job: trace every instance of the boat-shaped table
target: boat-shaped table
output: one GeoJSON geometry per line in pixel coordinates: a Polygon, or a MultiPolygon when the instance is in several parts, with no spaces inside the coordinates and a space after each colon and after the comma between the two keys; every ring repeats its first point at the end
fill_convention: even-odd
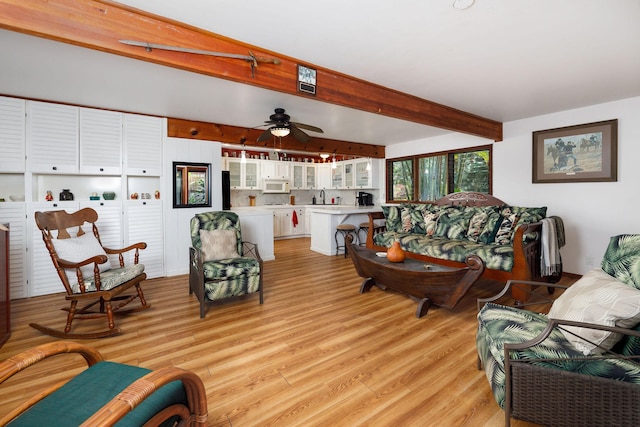
{"type": "Polygon", "coordinates": [[[349,245],[348,252],[359,276],[364,278],[360,288],[360,294],[369,291],[374,285],[383,290],[389,288],[410,296],[418,301],[416,317],[420,318],[426,314],[432,305],[448,308],[453,308],[482,274],[485,268],[484,263],[478,256],[472,255],[465,260],[467,267],[459,268],[448,267],[435,264],[427,264],[421,261],[407,258],[402,263],[395,263],[388,261],[385,255],[352,243],[349,235],[348,241],[349,245]]]}

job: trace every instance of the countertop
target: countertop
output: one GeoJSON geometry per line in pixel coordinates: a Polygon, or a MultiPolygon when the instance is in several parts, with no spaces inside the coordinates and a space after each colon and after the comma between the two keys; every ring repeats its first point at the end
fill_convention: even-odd
{"type": "Polygon", "coordinates": [[[297,209],[302,208],[307,209],[311,209],[310,212],[330,214],[345,214],[368,213],[382,210],[380,206],[362,206],[342,205],[330,204],[320,205],[316,204],[302,205],[279,204],[275,205],[262,205],[252,206],[232,207],[232,211],[244,212],[272,211],[278,209],[297,209]]]}

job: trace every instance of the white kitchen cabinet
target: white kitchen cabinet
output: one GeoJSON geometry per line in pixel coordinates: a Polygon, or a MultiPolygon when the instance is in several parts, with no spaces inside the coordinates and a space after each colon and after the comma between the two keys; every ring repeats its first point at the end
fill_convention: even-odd
{"type": "Polygon", "coordinates": [[[79,136],[80,140],[79,147],[79,170],[81,174],[98,175],[120,175],[122,171],[122,145],[123,134],[122,113],[110,111],[85,108],[79,108],[79,136]]]}
{"type": "Polygon", "coordinates": [[[338,161],[336,165],[331,165],[331,187],[336,189],[343,188],[344,184],[344,165],[338,161]]]}
{"type": "Polygon", "coordinates": [[[274,210],[274,237],[289,237],[303,235],[306,233],[305,226],[305,209],[301,207],[296,208],[292,206],[286,206],[288,207],[276,208],[274,210]],[[293,214],[295,210],[297,220],[297,224],[294,228],[293,221],[293,214]]]}
{"type": "Polygon", "coordinates": [[[297,221],[297,226],[293,227],[293,216],[290,221],[291,231],[291,235],[298,236],[306,234],[305,223],[305,208],[297,208],[291,212],[291,216],[295,210],[297,221]]]}
{"type": "Polygon", "coordinates": [[[9,234],[9,280],[10,298],[14,299],[27,297],[27,290],[25,286],[27,282],[26,259],[26,244],[27,238],[25,224],[25,202],[14,202],[12,203],[0,203],[0,224],[8,224],[10,229],[9,234]]]}
{"type": "Polygon", "coordinates": [[[247,159],[244,163],[238,158],[226,158],[227,170],[229,171],[230,183],[231,189],[258,189],[259,161],[254,159],[247,159]]]}
{"type": "Polygon", "coordinates": [[[331,168],[330,164],[319,164],[317,167],[318,185],[317,189],[327,189],[331,188],[331,168]]]}
{"type": "Polygon", "coordinates": [[[27,216],[28,222],[31,226],[32,234],[30,256],[30,286],[31,290],[27,296],[34,296],[65,292],[64,287],[54,267],[48,251],[45,246],[42,235],[35,222],[35,212],[41,211],[42,212],[54,210],[64,210],[68,212],[76,212],[79,208],[79,203],[75,201],[64,201],[62,202],[37,202],[29,204],[27,216]]]}
{"type": "Polygon", "coordinates": [[[318,188],[317,168],[315,164],[310,164],[306,163],[304,167],[304,175],[305,183],[304,187],[307,189],[314,189],[318,188]]]}
{"type": "Polygon", "coordinates": [[[133,114],[123,114],[124,130],[124,149],[125,155],[124,160],[125,166],[125,170],[128,175],[145,176],[160,176],[162,169],[162,154],[163,122],[162,118],[137,115],[133,114]]]}
{"type": "Polygon", "coordinates": [[[311,213],[310,209],[305,209],[304,212],[304,234],[309,235],[311,234],[311,213]]]}
{"type": "Polygon", "coordinates": [[[292,175],[292,188],[297,190],[306,188],[305,185],[305,174],[304,176],[305,171],[303,163],[294,163],[291,165],[292,175]]]}
{"type": "Polygon", "coordinates": [[[26,140],[27,154],[27,170],[36,173],[59,173],[63,174],[78,173],[79,128],[78,124],[79,108],[74,106],[31,101],[27,101],[26,140]]]}
{"type": "Polygon", "coordinates": [[[368,189],[373,188],[373,172],[377,165],[377,163],[375,163],[370,159],[359,159],[354,161],[355,177],[354,188],[361,189],[368,189]]]}
{"type": "Polygon", "coordinates": [[[26,101],[19,99],[0,96],[0,154],[0,170],[5,173],[25,171],[25,149],[26,127],[25,123],[26,105],[26,101]]]}
{"type": "Polygon", "coordinates": [[[340,162],[343,169],[343,182],[341,188],[348,189],[352,189],[354,186],[355,178],[354,161],[347,161],[345,162],[340,162]]]}
{"type": "Polygon", "coordinates": [[[291,179],[291,162],[278,161],[272,160],[262,160],[261,162],[260,175],[262,179],[291,179]]]}
{"type": "MultiPolygon", "coordinates": [[[[143,242],[147,243],[147,248],[139,252],[140,255],[139,262],[145,265],[145,272],[149,278],[164,277],[164,256],[163,221],[162,200],[128,200],[126,204],[125,219],[124,242],[126,246],[139,242],[143,242]]],[[[133,260],[134,252],[130,251],[128,262],[132,264],[133,260]]]]}

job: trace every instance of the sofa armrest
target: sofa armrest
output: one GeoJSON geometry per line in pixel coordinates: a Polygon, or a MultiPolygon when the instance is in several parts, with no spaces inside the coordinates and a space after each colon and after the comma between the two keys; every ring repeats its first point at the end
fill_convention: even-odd
{"type": "Polygon", "coordinates": [[[386,222],[383,224],[378,224],[374,221],[378,220],[382,220],[386,219],[383,212],[372,212],[368,213],[368,220],[369,226],[367,231],[366,248],[372,249],[374,245],[373,241],[373,237],[378,234],[386,231],[386,222]]]}

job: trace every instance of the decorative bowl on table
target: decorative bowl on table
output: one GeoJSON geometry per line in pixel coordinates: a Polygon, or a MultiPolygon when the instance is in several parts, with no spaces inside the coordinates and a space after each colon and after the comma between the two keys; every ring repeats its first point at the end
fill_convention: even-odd
{"type": "Polygon", "coordinates": [[[15,201],[23,201],[25,200],[25,196],[24,195],[20,196],[15,195],[11,195],[9,196],[10,200],[15,201]]]}
{"type": "Polygon", "coordinates": [[[114,200],[116,196],[115,192],[104,192],[103,194],[103,198],[106,200],[114,200]]]}

